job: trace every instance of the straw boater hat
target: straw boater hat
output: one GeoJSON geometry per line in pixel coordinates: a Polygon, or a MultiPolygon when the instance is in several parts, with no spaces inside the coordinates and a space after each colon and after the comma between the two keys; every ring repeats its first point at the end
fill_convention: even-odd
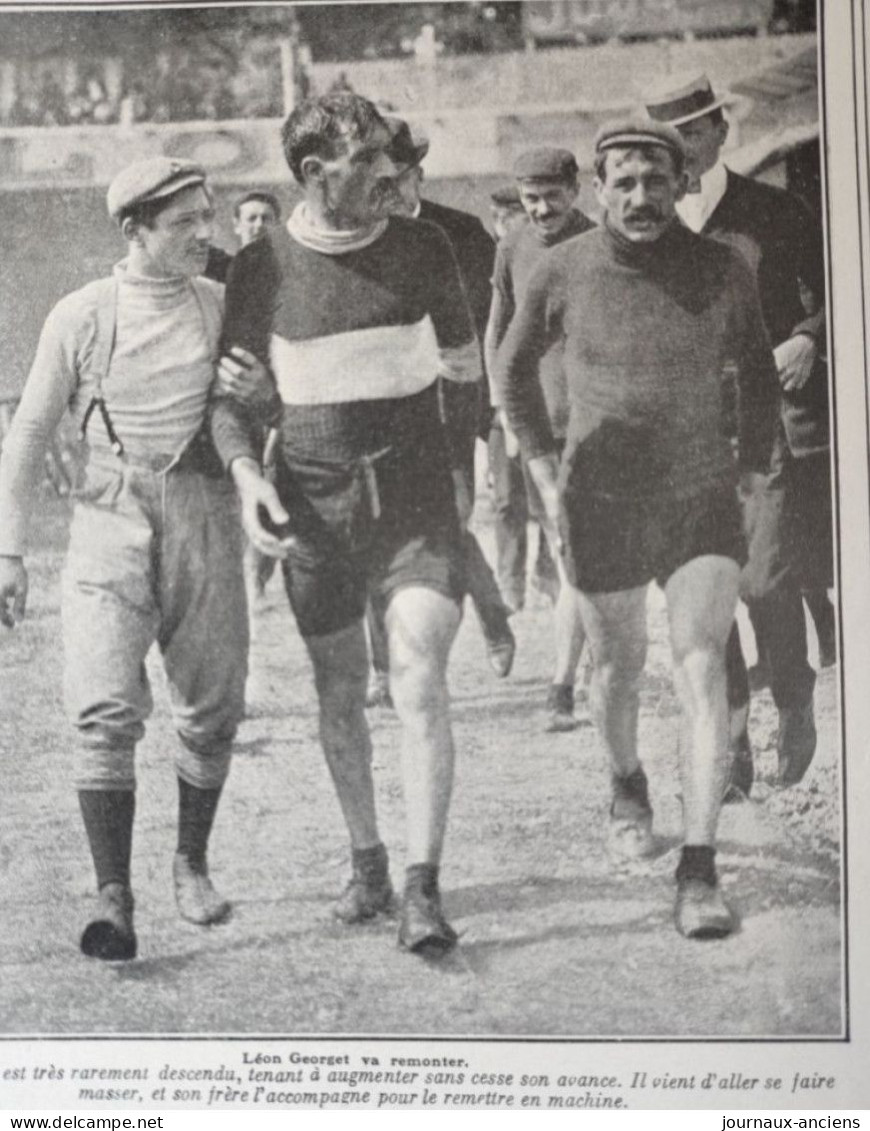
{"type": "Polygon", "coordinates": [[[672,76],[646,92],[643,100],[647,114],[655,121],[677,126],[701,117],[725,105],[730,100],[727,94],[718,96],[714,93],[707,75],[701,71],[680,76],[672,76]]]}

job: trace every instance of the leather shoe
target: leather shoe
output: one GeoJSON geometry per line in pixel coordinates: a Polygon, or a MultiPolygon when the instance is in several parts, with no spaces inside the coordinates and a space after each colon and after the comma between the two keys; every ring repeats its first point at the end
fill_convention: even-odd
{"type": "Polygon", "coordinates": [[[779,711],[779,733],[777,742],[778,756],[778,784],[783,787],[795,786],[803,779],[813,759],[816,747],[817,736],[814,719],[813,701],[811,700],[801,707],[782,707],[779,711]]]}
{"type": "Polygon", "coordinates": [[[185,919],[198,925],[208,925],[217,923],[227,918],[231,910],[231,904],[218,894],[211,881],[205,863],[200,867],[194,867],[186,856],[176,853],[173,863],[173,878],[176,902],[179,913],[185,919]]]}
{"type": "Polygon", "coordinates": [[[390,914],[394,909],[394,894],[389,875],[385,870],[382,874],[364,873],[355,867],[354,872],[344,891],[333,906],[333,917],[347,925],[351,925],[369,920],[381,913],[390,914]]]}
{"type": "Polygon", "coordinates": [[[411,952],[436,956],[445,953],[454,948],[458,940],[458,935],[445,919],[442,912],[439,892],[435,891],[427,895],[420,890],[405,891],[398,937],[399,945],[411,952]]]}
{"type": "Polygon", "coordinates": [[[735,922],[733,914],[721,896],[717,885],[695,878],[678,881],[675,909],[675,923],[680,934],[687,938],[696,939],[723,938],[734,930],[735,922]]]}
{"type": "Polygon", "coordinates": [[[625,859],[639,859],[650,856],[655,851],[655,842],[652,831],[653,815],[648,796],[648,784],[644,770],[640,767],[627,778],[612,777],[613,792],[608,832],[608,848],[613,855],[625,859]]]}
{"type": "Polygon", "coordinates": [[[134,960],[137,953],[137,941],[133,925],[134,899],[129,888],[119,883],[109,883],[101,888],[99,894],[99,913],[86,927],[80,939],[80,949],[86,956],[108,961],[134,960]]]}

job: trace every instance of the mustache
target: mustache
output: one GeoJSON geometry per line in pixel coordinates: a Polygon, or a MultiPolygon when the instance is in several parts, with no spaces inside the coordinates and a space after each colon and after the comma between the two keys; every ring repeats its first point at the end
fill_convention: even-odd
{"type": "Polygon", "coordinates": [[[378,179],[376,183],[373,191],[375,195],[386,196],[394,196],[398,195],[398,189],[395,179],[387,177],[378,179]]]}
{"type": "Polygon", "coordinates": [[[659,220],[663,219],[662,213],[657,208],[650,206],[643,206],[625,214],[625,221],[637,220],[641,221],[648,220],[659,220]]]}

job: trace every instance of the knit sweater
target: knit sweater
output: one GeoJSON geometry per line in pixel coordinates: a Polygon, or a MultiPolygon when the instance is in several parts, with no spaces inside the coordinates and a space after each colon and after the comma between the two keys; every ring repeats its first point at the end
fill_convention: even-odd
{"type": "MultiPolygon", "coordinates": [[[[491,334],[495,347],[501,343],[518,305],[536,268],[550,249],[593,228],[595,223],[578,210],[572,210],[564,227],[551,235],[530,224],[524,225],[508,234],[498,247],[493,282],[496,300],[493,304],[491,334]]],[[[566,435],[569,414],[566,383],[563,368],[563,342],[558,338],[538,363],[537,377],[541,384],[554,436],[561,441],[566,435]]],[[[493,403],[501,403],[496,396],[493,403]]]]}
{"type": "Polygon", "coordinates": [[[692,496],[718,484],[733,482],[734,462],[722,418],[724,372],[729,361],[736,366],[739,395],[739,458],[744,469],[767,469],[773,445],[778,385],[752,275],[740,257],[723,245],[701,238],[675,222],[655,244],[633,244],[604,226],[552,249],[535,271],[496,359],[506,410],[527,459],[554,452],[554,437],[539,384],[527,379],[551,344],[563,336],[570,418],[562,468],[574,487],[598,497],[662,500],[692,496]]]}
{"type": "MultiPolygon", "coordinates": [[[[474,434],[476,387],[482,373],[480,355],[458,269],[446,236],[431,224],[393,217],[376,238],[345,248],[318,250],[282,229],[248,246],[235,258],[228,282],[224,348],[243,346],[269,365],[280,397],[282,445],[292,455],[347,463],[396,443],[411,452],[443,433],[435,392],[442,377],[444,412],[455,466],[461,468],[468,430],[474,434]]],[[[228,398],[215,401],[211,419],[215,444],[227,467],[237,457],[257,457],[256,423],[243,405],[228,398]]]]}
{"type": "MultiPolygon", "coordinates": [[[[209,280],[180,278],[158,279],[129,275],[124,262],[116,267],[117,307],[114,349],[102,389],[115,430],[130,454],[175,456],[194,436],[202,424],[214,373],[215,354],[223,304],[223,287],[209,280]]],[[[35,358],[0,459],[0,554],[19,555],[25,551],[29,511],[42,478],[45,449],[68,407],[79,424],[97,388],[90,367],[95,353],[99,305],[114,301],[112,279],[101,279],[65,297],[53,308],[44,325],[35,358]]],[[[92,452],[113,458],[103,422],[95,412],[88,425],[87,439],[92,452]]]]}

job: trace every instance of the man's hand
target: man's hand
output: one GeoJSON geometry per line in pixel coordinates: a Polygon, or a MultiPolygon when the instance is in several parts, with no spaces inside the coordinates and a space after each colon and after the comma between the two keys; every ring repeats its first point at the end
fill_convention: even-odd
{"type": "Polygon", "coordinates": [[[745,502],[758,498],[766,488],[769,476],[762,472],[746,470],[740,473],[738,490],[741,499],[745,502]]]}
{"type": "Polygon", "coordinates": [[[21,556],[0,556],[0,623],[9,628],[22,621],[25,614],[28,585],[28,576],[21,556]]]}
{"type": "Polygon", "coordinates": [[[262,475],[256,462],[248,458],[237,458],[232,462],[231,473],[240,496],[243,528],[251,542],[260,553],[273,558],[286,558],[295,541],[289,534],[283,537],[266,529],[262,524],[260,507],[266,512],[274,525],[280,527],[290,522],[290,517],[282,505],[275,487],[262,475]]]}
{"type": "Polygon", "coordinates": [[[474,499],[472,490],[465,472],[455,468],[452,472],[456,505],[460,523],[463,528],[467,527],[473,511],[474,499]]]}
{"type": "Polygon", "coordinates": [[[274,391],[274,386],[268,370],[252,353],[239,347],[233,347],[228,355],[224,355],[219,361],[217,369],[217,387],[222,394],[233,397],[246,405],[263,406],[271,402],[274,391]]]}
{"type": "Polygon", "coordinates": [[[557,487],[559,462],[554,453],[529,460],[527,465],[533,481],[539,493],[544,510],[545,532],[550,543],[561,556],[564,547],[559,529],[559,496],[557,487]]]}
{"type": "Polygon", "coordinates": [[[817,354],[816,341],[807,334],[798,334],[782,343],[774,349],[774,357],[781,385],[784,391],[795,391],[801,389],[810,377],[817,354]]]}

